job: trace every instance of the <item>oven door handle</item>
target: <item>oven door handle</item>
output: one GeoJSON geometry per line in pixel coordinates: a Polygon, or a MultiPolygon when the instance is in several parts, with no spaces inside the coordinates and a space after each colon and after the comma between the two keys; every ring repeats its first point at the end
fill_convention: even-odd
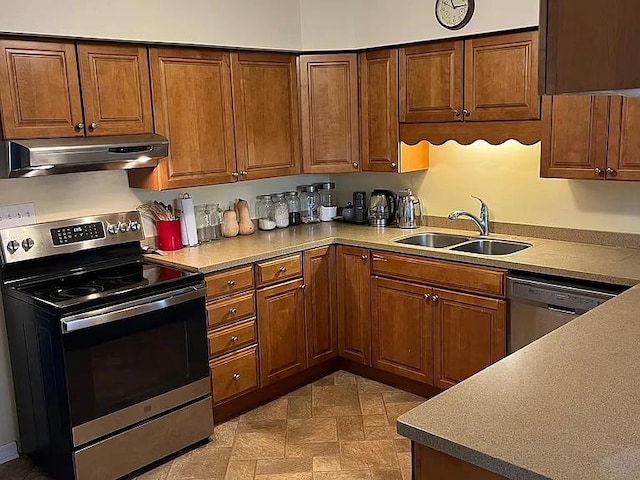
{"type": "Polygon", "coordinates": [[[192,286],[146,298],[143,303],[136,301],[122,305],[114,310],[108,308],[80,314],[61,319],[63,334],[117,321],[135,316],[141,315],[173,306],[206,296],[206,289],[204,283],[196,286],[192,286]]]}

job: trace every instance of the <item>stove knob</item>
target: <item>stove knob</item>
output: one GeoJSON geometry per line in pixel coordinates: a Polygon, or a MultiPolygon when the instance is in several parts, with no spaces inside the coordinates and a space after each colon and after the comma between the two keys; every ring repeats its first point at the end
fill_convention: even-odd
{"type": "Polygon", "coordinates": [[[124,233],[128,232],[130,227],[129,226],[128,224],[124,223],[120,223],[119,226],[120,231],[124,233]]]}
{"type": "Polygon", "coordinates": [[[136,231],[140,230],[140,224],[136,221],[131,220],[129,224],[129,229],[132,231],[136,231]]]}
{"type": "Polygon", "coordinates": [[[20,245],[17,241],[13,240],[9,242],[8,241],[7,247],[6,247],[10,254],[13,254],[19,249],[20,245]]]}
{"type": "Polygon", "coordinates": [[[34,240],[31,238],[27,238],[22,241],[22,248],[23,248],[25,252],[30,250],[34,245],[34,240]]]}
{"type": "Polygon", "coordinates": [[[108,224],[107,229],[108,233],[113,235],[118,233],[118,225],[114,224],[108,224]]]}

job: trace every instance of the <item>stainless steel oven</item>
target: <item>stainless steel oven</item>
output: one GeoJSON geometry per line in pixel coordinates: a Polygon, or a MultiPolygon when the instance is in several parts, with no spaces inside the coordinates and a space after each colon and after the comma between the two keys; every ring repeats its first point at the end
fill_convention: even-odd
{"type": "MultiPolygon", "coordinates": [[[[139,244],[128,240],[121,245],[109,238],[110,244],[63,255],[47,255],[36,261],[3,265],[3,293],[16,390],[22,447],[56,477],[84,480],[104,480],[118,478],[211,435],[213,431],[213,422],[206,333],[205,287],[201,274],[148,263],[141,257],[139,244]]],[[[92,227],[88,235],[107,235],[109,219],[100,229],[92,227]]],[[[59,226],[33,226],[50,230],[52,238],[58,238],[59,226]]],[[[4,245],[14,232],[0,231],[0,239],[4,245]]],[[[36,238],[47,238],[41,231],[36,238]]],[[[38,251],[50,251],[41,245],[38,251]]]]}

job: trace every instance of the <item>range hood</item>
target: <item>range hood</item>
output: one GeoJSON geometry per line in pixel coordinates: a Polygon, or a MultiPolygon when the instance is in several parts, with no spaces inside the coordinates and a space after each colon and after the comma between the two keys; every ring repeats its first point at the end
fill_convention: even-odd
{"type": "Polygon", "coordinates": [[[0,178],[14,178],[89,171],[156,167],[159,158],[168,156],[168,141],[165,137],[155,134],[140,134],[136,135],[42,139],[16,140],[0,142],[0,178]]]}

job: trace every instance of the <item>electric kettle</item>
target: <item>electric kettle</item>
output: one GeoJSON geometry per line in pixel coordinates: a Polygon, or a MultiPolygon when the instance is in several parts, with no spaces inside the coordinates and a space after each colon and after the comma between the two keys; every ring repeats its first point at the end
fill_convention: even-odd
{"type": "Polygon", "coordinates": [[[377,227],[384,227],[394,222],[396,217],[396,204],[397,202],[395,193],[388,190],[376,189],[371,193],[370,200],[370,205],[368,217],[369,225],[377,227]]]}
{"type": "Polygon", "coordinates": [[[406,189],[398,192],[397,209],[397,223],[399,228],[410,229],[417,228],[420,223],[422,215],[422,204],[419,198],[412,194],[411,189],[406,189]]]}

